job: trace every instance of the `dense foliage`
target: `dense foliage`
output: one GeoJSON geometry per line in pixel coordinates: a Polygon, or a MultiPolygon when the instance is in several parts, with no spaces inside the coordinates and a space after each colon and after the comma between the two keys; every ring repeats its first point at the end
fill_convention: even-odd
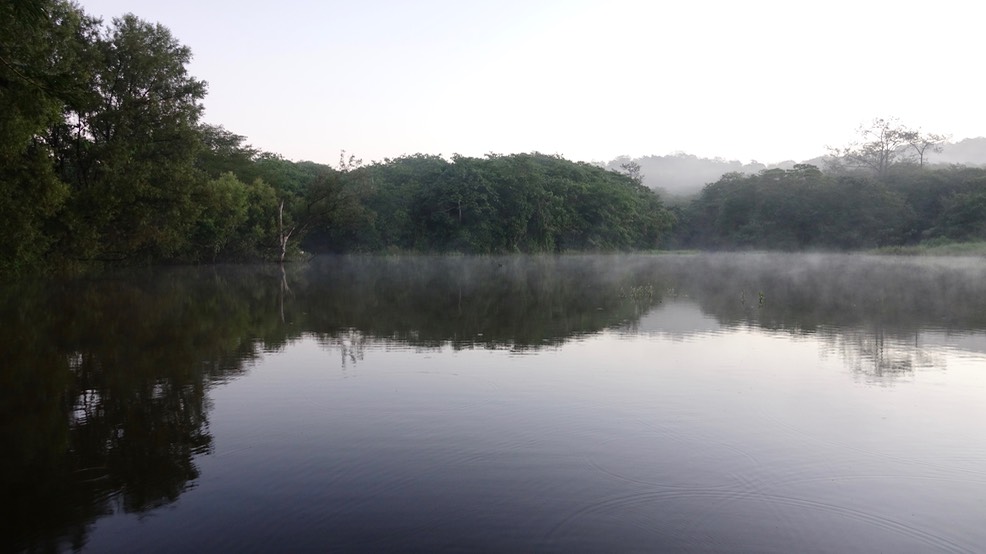
{"type": "Polygon", "coordinates": [[[419,154],[364,165],[351,156],[336,167],[310,162],[295,162],[250,147],[240,135],[201,121],[207,84],[187,74],[191,53],[164,27],[129,14],[105,24],[64,0],[18,0],[0,4],[0,243],[0,273],[28,272],[95,263],[208,262],[270,259],[282,261],[302,249],[315,252],[396,251],[487,253],[649,249],[665,245],[718,249],[773,248],[848,249],[910,244],[928,240],[986,240],[986,170],[960,167],[936,168],[926,165],[926,154],[938,150],[943,137],[910,130],[891,120],[879,119],[824,172],[813,166],[763,170],[754,175],[731,173],[706,186],[695,198],[668,211],[653,191],[642,185],[642,166],[627,162],[616,171],[536,153],[445,158],[419,154]]]}
{"type": "Polygon", "coordinates": [[[338,169],[309,162],[296,163],[248,147],[241,136],[200,121],[207,84],[187,74],[191,52],[162,27],[129,14],[105,24],[62,0],[22,0],[0,4],[0,234],[0,272],[32,271],[79,263],[283,259],[303,243],[307,248],[338,251],[396,249],[435,251],[492,252],[651,248],[657,246],[673,220],[654,194],[630,176],[539,154],[446,159],[421,155],[363,166],[352,158],[338,169]]]}
{"type": "Polygon", "coordinates": [[[832,155],[824,160],[826,173],[811,165],[795,165],[792,170],[768,169],[752,174],[729,173],[704,188],[688,205],[679,208],[678,243],[693,247],[723,249],[852,249],[961,241],[981,241],[986,239],[986,169],[957,166],[929,166],[927,156],[941,151],[945,136],[909,128],[895,119],[876,118],[869,127],[860,127],[857,140],[845,147],[832,149],[832,155]]]}
{"type": "Polygon", "coordinates": [[[535,154],[520,154],[507,156],[492,155],[482,158],[456,156],[449,162],[434,156],[403,157],[356,170],[344,176],[359,183],[367,215],[329,238],[329,246],[337,250],[356,248],[374,250],[390,247],[428,251],[497,252],[549,252],[561,250],[599,250],[655,248],[672,222],[655,193],[626,176],[584,163],[573,163],[557,157],[535,154]]]}
{"type": "Polygon", "coordinates": [[[986,169],[961,167],[931,169],[902,164],[887,169],[883,177],[864,172],[821,171],[812,165],[800,165],[791,170],[771,169],[755,175],[728,174],[705,187],[700,194],[679,212],[680,224],[675,235],[680,245],[699,248],[724,249],[854,249],[911,244],[932,240],[962,241],[986,239],[986,169]]]}

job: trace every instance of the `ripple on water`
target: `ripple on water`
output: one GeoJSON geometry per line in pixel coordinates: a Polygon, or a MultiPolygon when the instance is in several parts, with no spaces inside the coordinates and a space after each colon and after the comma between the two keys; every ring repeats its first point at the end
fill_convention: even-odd
{"type": "Polygon", "coordinates": [[[727,551],[788,552],[794,547],[801,551],[974,552],[974,547],[961,544],[935,530],[863,510],[809,499],[741,490],[694,489],[649,491],[606,498],[583,506],[569,514],[552,529],[546,538],[547,542],[558,545],[574,542],[618,540],[622,548],[646,548],[653,545],[690,551],[727,551]]]}
{"type": "MultiPolygon", "coordinates": [[[[621,546],[638,543],[641,548],[654,547],[695,551],[789,551],[793,544],[808,550],[829,550],[841,546],[847,551],[875,550],[906,552],[974,552],[963,534],[930,517],[922,519],[899,509],[909,505],[908,473],[894,476],[851,474],[858,452],[816,460],[809,455],[781,456],[778,451],[757,450],[707,436],[680,433],[671,426],[651,432],[604,441],[586,457],[586,463],[606,479],[633,486],[634,492],[597,497],[571,510],[545,536],[549,545],[586,544],[618,536],[621,546]],[[761,456],[771,461],[769,466],[761,463],[761,456]]],[[[925,473],[926,487],[956,486],[954,478],[925,473]]],[[[968,508],[975,510],[975,503],[970,500],[968,508]]]]}

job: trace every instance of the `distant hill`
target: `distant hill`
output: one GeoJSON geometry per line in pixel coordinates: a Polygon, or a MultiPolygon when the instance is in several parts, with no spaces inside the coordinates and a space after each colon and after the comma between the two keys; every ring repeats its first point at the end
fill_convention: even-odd
{"type": "Polygon", "coordinates": [[[932,153],[929,157],[929,162],[935,164],[954,164],[974,166],[981,166],[986,165],[986,137],[979,137],[975,138],[967,138],[955,143],[947,143],[943,145],[943,149],[941,153],[932,153]]]}
{"type": "Polygon", "coordinates": [[[731,172],[756,173],[769,167],[757,162],[746,164],[735,160],[729,161],[719,158],[701,158],[690,154],[676,153],[660,157],[655,155],[632,159],[626,156],[619,157],[605,164],[606,168],[621,172],[621,165],[633,161],[640,166],[644,184],[668,197],[685,196],[698,192],[705,184],[717,181],[723,174],[731,172]]]}
{"type": "MultiPolygon", "coordinates": [[[[653,155],[636,158],[621,156],[602,165],[611,170],[622,171],[621,165],[633,161],[640,166],[644,184],[660,193],[667,200],[689,196],[698,193],[704,185],[719,180],[723,174],[731,172],[754,174],[766,169],[780,168],[789,169],[800,163],[810,164],[825,168],[825,155],[802,161],[787,160],[782,162],[767,164],[757,162],[743,163],[739,161],[719,158],[702,158],[684,152],[661,156],[653,155]]],[[[986,137],[964,139],[955,143],[945,143],[941,153],[933,153],[927,158],[930,164],[952,165],[986,166],[986,137]]]]}

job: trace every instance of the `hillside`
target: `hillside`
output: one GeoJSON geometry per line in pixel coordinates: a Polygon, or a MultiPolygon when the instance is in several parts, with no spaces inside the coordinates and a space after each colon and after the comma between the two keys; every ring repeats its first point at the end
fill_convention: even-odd
{"type": "Polygon", "coordinates": [[[934,164],[953,164],[975,166],[981,166],[986,165],[986,137],[978,137],[964,139],[955,143],[947,143],[944,145],[941,153],[934,153],[929,157],[929,161],[934,164]]]}
{"type": "MultiPolygon", "coordinates": [[[[636,158],[621,156],[605,164],[606,168],[621,172],[621,165],[632,161],[640,166],[644,184],[657,191],[667,200],[690,196],[699,192],[705,184],[714,182],[727,173],[756,174],[765,169],[791,169],[798,163],[811,164],[823,168],[827,157],[823,155],[810,159],[798,161],[790,160],[767,164],[754,161],[748,163],[720,158],[704,158],[681,152],[662,156],[653,155],[636,158]]],[[[953,165],[986,166],[986,137],[977,137],[943,145],[942,152],[929,155],[929,163],[935,165],[953,165]]]]}

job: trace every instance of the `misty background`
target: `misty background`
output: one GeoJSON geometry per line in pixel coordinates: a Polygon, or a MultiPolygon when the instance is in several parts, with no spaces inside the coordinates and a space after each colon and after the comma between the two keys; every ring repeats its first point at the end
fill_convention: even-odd
{"type": "MultiPolygon", "coordinates": [[[[824,169],[832,158],[824,154],[806,160],[788,160],[766,163],[753,160],[746,162],[718,157],[709,158],[683,152],[675,152],[664,155],[648,155],[637,157],[623,155],[606,162],[598,162],[608,169],[620,172],[624,170],[622,166],[631,162],[639,165],[643,184],[659,193],[666,201],[673,202],[698,193],[704,185],[717,181],[726,173],[737,173],[753,175],[768,169],[791,169],[798,164],[810,164],[824,169]]],[[[941,144],[941,152],[930,152],[926,164],[931,168],[958,165],[977,167],[986,167],[986,137],[975,137],[941,144]]]]}

